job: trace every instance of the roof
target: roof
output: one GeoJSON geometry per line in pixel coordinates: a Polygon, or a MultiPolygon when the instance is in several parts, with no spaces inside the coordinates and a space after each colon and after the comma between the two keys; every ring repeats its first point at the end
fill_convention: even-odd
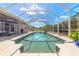
{"type": "Polygon", "coordinates": [[[11,19],[16,20],[23,23],[27,23],[25,21],[20,18],[20,17],[15,15],[11,13],[7,10],[3,8],[0,8],[0,14],[2,14],[6,16],[11,19]]]}

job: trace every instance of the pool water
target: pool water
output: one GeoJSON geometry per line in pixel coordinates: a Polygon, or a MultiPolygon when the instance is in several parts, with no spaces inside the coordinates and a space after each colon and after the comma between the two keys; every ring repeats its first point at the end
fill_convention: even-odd
{"type": "Polygon", "coordinates": [[[45,33],[34,33],[30,34],[23,38],[19,43],[23,44],[25,46],[23,46],[24,48],[24,52],[29,53],[52,53],[59,52],[60,49],[55,45],[58,44],[63,44],[64,42],[64,41],[49,34],[45,33]]]}

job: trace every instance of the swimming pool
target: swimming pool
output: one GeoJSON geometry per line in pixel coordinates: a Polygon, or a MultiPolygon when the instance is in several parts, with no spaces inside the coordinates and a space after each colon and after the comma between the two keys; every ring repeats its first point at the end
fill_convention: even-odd
{"type": "Polygon", "coordinates": [[[58,44],[63,44],[64,42],[64,41],[58,38],[51,35],[47,33],[33,33],[31,34],[30,34],[22,38],[21,37],[21,41],[19,43],[23,44],[24,50],[24,52],[29,53],[52,53],[59,52],[60,49],[55,45],[58,44]]]}

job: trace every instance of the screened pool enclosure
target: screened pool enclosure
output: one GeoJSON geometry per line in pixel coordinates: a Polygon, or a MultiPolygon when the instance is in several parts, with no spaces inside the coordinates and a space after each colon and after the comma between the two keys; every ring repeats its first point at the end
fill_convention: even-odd
{"type": "MultiPolygon", "coordinates": [[[[31,31],[38,30],[36,31],[43,29],[45,27],[47,27],[48,30],[46,31],[49,31],[54,32],[60,34],[58,33],[63,33],[67,35],[71,34],[70,33],[70,32],[75,31],[79,31],[79,4],[77,3],[37,3],[39,4],[35,3],[36,4],[32,3],[0,3],[0,9],[2,9],[6,10],[15,15],[19,17],[25,21],[26,21],[26,23],[30,26],[28,27],[30,32],[31,31]]],[[[2,28],[0,24],[0,31],[1,33],[1,28],[2,28]]],[[[1,20],[0,23],[1,25],[1,20]]],[[[0,17],[2,17],[1,15],[0,17]]]]}

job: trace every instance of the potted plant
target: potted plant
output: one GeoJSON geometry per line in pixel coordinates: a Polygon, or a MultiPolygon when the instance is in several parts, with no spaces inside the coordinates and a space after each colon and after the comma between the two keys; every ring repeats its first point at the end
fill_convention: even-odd
{"type": "Polygon", "coordinates": [[[75,42],[78,47],[79,45],[79,32],[71,32],[70,34],[70,38],[72,38],[75,42]]]}

